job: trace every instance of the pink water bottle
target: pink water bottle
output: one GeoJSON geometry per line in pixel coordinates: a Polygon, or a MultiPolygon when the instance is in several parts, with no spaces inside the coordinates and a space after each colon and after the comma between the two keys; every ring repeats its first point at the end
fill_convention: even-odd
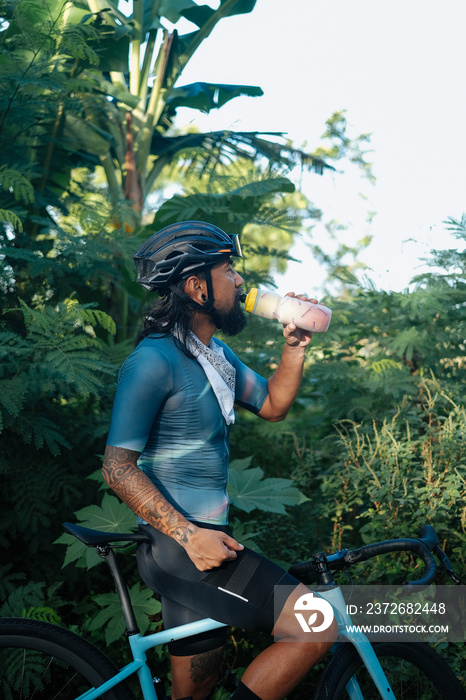
{"type": "Polygon", "coordinates": [[[302,300],[296,297],[281,296],[276,293],[252,288],[246,296],[245,301],[245,307],[246,311],[258,316],[270,319],[274,319],[283,324],[288,324],[292,322],[301,329],[318,333],[326,332],[330,323],[332,312],[329,308],[321,304],[317,304],[302,300]]]}

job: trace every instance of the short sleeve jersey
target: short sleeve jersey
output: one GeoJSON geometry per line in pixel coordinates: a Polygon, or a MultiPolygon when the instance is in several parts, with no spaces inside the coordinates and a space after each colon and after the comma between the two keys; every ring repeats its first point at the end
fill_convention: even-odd
{"type": "MultiPolygon", "coordinates": [[[[224,524],[228,523],[228,500],[227,491],[229,456],[229,427],[225,422],[218,402],[204,371],[195,358],[188,358],[171,336],[151,336],[144,339],[126,360],[120,371],[107,444],[140,452],[138,464],[166,499],[188,519],[207,523],[224,524]]],[[[267,381],[244,364],[223,342],[214,339],[223,349],[226,359],[236,368],[235,403],[255,413],[259,412],[268,394],[267,381]]]]}

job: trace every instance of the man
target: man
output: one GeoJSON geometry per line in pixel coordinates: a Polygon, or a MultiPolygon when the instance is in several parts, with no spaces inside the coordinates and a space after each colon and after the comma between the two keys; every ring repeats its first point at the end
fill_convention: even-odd
{"type": "MultiPolygon", "coordinates": [[[[281,700],[295,687],[313,665],[326,653],[331,644],[316,633],[310,642],[297,623],[293,610],[294,602],[309,590],[282,569],[238,543],[229,531],[227,487],[230,427],[234,421],[234,402],[270,422],[284,419],[299,390],[305,352],[312,336],[290,324],[284,328],[285,346],[275,375],[266,380],[244,365],[224,343],[212,338],[217,328],[232,336],[244,329],[245,317],[240,305],[242,279],[231,265],[231,257],[242,257],[237,236],[231,236],[209,223],[190,221],[168,226],[151,237],[134,256],[140,284],[161,294],[147,316],[142,340],[121,369],[103,467],[104,478],[121,499],[137,514],[141,530],[147,533],[151,543],[138,548],[138,564],[142,579],[162,596],[162,614],[166,628],[208,617],[239,627],[273,634],[276,641],[249,665],[232,697],[236,700],[281,700]],[[280,592],[293,590],[292,594],[280,601],[280,592]]],[[[226,632],[224,628],[170,644],[173,700],[206,698],[217,679],[226,632]]]]}

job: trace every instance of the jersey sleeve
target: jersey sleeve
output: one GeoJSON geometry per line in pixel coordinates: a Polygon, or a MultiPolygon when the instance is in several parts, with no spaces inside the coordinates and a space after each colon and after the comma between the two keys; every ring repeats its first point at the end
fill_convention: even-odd
{"type": "Polygon", "coordinates": [[[215,342],[221,344],[227,359],[236,368],[235,404],[257,414],[261,409],[268,395],[268,387],[267,380],[243,363],[233,352],[228,346],[215,339],[215,342]]]}
{"type": "Polygon", "coordinates": [[[159,349],[141,343],[126,360],[120,371],[117,391],[115,397],[109,433],[107,440],[108,445],[125,448],[135,451],[142,452],[146,444],[154,422],[164,402],[172,390],[173,382],[173,377],[171,365],[168,359],[159,349]]]}

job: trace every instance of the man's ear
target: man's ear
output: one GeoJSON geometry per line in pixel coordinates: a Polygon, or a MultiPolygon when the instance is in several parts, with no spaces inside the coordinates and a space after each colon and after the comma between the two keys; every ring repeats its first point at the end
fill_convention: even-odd
{"type": "Polygon", "coordinates": [[[193,276],[188,277],[185,283],[184,290],[187,295],[197,303],[202,306],[206,300],[207,296],[207,286],[205,280],[195,275],[191,275],[193,276]]]}

